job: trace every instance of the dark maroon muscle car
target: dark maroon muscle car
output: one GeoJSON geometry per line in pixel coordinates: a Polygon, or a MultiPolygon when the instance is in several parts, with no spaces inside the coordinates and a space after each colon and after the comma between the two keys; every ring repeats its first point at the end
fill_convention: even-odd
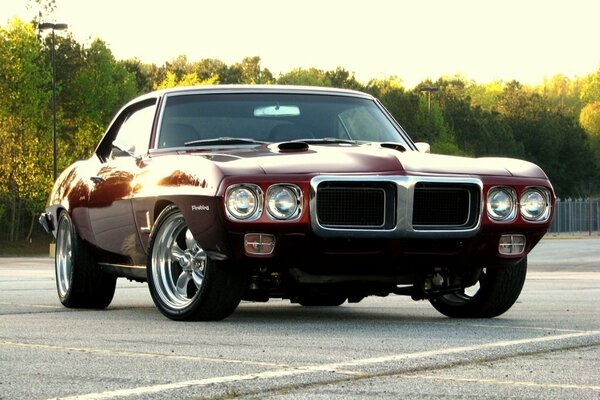
{"type": "Polygon", "coordinates": [[[334,89],[275,86],[216,86],[167,89],[136,98],[119,111],[90,159],[77,162],[61,173],[39,222],[56,237],[56,280],[59,299],[67,307],[104,308],[112,302],[117,276],[147,282],[153,301],[162,313],[173,320],[220,320],[232,314],[241,300],[262,301],[279,297],[304,306],[336,306],[360,301],[367,296],[410,295],[414,300],[425,299],[448,317],[495,317],[507,311],[517,300],[525,280],[528,254],[544,235],[552,217],[555,194],[547,177],[539,167],[526,161],[501,158],[465,158],[430,154],[426,144],[413,142],[377,99],[364,93],[334,89]]]}

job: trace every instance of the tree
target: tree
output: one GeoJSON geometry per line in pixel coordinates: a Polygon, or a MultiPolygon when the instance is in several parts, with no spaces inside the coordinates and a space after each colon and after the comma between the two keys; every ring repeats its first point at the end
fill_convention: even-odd
{"type": "Polygon", "coordinates": [[[589,75],[584,78],[582,82],[582,87],[580,95],[581,100],[585,103],[591,103],[595,102],[600,101],[600,67],[596,72],[589,75]]]}
{"type": "Polygon", "coordinates": [[[280,76],[277,80],[277,84],[288,85],[295,85],[318,86],[331,87],[332,85],[330,80],[327,76],[324,71],[314,68],[305,69],[301,68],[297,68],[280,76]]]}
{"type": "Polygon", "coordinates": [[[589,136],[590,144],[596,160],[597,165],[600,165],[600,101],[592,103],[585,106],[581,111],[579,118],[579,122],[582,127],[589,136]]]}
{"type": "Polygon", "coordinates": [[[13,241],[23,237],[23,233],[27,232],[26,236],[30,236],[34,221],[34,215],[44,202],[47,188],[51,183],[51,145],[51,127],[49,123],[50,85],[50,71],[49,64],[41,54],[39,38],[33,25],[14,18],[5,29],[0,27],[0,144],[0,160],[0,211],[4,217],[0,220],[1,232],[5,232],[6,238],[13,241]]]}
{"type": "Polygon", "coordinates": [[[333,87],[350,89],[355,90],[364,90],[364,86],[358,82],[353,74],[341,67],[338,67],[334,70],[325,72],[325,75],[333,87]]]}
{"type": "Polygon", "coordinates": [[[232,69],[237,69],[240,74],[240,83],[253,84],[267,84],[273,82],[273,74],[267,69],[261,68],[260,57],[255,56],[253,57],[246,57],[239,63],[232,66],[232,69]]]}

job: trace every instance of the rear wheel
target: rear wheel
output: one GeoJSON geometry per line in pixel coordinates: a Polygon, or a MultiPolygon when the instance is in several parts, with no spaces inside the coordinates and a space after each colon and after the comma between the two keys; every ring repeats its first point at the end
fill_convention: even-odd
{"type": "Polygon", "coordinates": [[[524,258],[512,267],[494,269],[486,268],[482,269],[477,283],[472,287],[464,289],[458,292],[443,295],[429,300],[436,310],[449,317],[456,318],[490,318],[498,316],[509,310],[518,298],[523,287],[527,270],[527,258],[524,258]]]}
{"type": "Polygon", "coordinates": [[[59,217],[56,241],[55,264],[56,283],[59,299],[64,306],[72,308],[89,308],[102,309],[109,305],[114,295],[116,282],[116,277],[105,274],[98,267],[92,253],[86,244],[79,236],[68,213],[64,210],[59,217]]]}
{"type": "Polygon", "coordinates": [[[148,282],[151,295],[155,304],[164,315],[174,320],[221,320],[233,313],[241,300],[243,279],[239,268],[227,264],[223,262],[210,259],[205,251],[195,239],[186,224],[182,214],[176,206],[168,206],[159,216],[154,226],[150,240],[150,248],[147,265],[148,282]]]}

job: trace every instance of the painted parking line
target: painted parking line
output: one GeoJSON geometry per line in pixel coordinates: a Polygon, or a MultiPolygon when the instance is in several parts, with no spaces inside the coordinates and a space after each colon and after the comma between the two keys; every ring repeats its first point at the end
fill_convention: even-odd
{"type": "Polygon", "coordinates": [[[359,372],[346,370],[349,368],[364,367],[378,364],[391,363],[405,360],[426,359],[442,355],[463,354],[484,350],[507,348],[516,346],[563,341],[573,339],[596,336],[600,336],[600,331],[581,331],[581,332],[497,342],[420,352],[396,354],[320,365],[314,365],[280,369],[248,374],[216,377],[133,388],[79,395],[63,398],[69,400],[81,399],[94,400],[147,395],[171,390],[253,380],[262,380],[279,378],[319,372],[340,372],[344,374],[351,373],[362,374],[359,372]]]}

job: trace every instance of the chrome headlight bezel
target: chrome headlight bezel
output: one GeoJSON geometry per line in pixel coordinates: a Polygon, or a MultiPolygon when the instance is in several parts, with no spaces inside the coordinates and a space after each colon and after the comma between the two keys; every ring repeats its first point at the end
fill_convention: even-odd
{"type": "Polygon", "coordinates": [[[498,186],[496,187],[492,187],[488,192],[486,200],[486,206],[488,217],[495,222],[511,222],[516,218],[518,210],[517,195],[515,189],[507,186],[498,186]],[[506,203],[503,208],[499,207],[500,203],[506,203]]]}
{"type": "Polygon", "coordinates": [[[302,192],[298,186],[290,184],[276,184],[270,186],[267,191],[266,198],[266,207],[269,215],[276,220],[291,220],[297,218],[301,213],[303,198],[302,192]],[[287,201],[286,207],[281,206],[287,201]]]}
{"type": "Polygon", "coordinates": [[[539,187],[527,187],[522,193],[520,197],[519,204],[520,213],[523,219],[530,222],[544,222],[549,219],[551,211],[550,198],[550,194],[547,189],[539,187]],[[538,197],[532,200],[532,196],[538,197]]]}
{"type": "Polygon", "coordinates": [[[262,213],[263,195],[262,189],[258,185],[250,184],[236,184],[227,188],[225,195],[225,208],[228,218],[234,220],[249,221],[258,219],[262,213]],[[248,204],[244,206],[244,197],[245,195],[248,202],[248,204]]]}

